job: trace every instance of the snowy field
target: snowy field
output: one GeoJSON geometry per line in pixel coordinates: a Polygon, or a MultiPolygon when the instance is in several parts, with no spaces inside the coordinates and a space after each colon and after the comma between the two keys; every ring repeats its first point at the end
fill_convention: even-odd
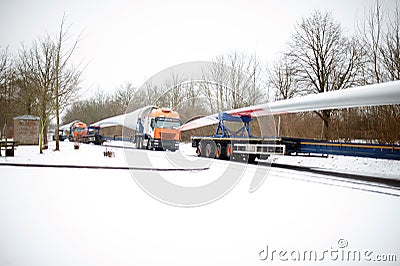
{"type": "MultiPolygon", "coordinates": [[[[334,177],[290,170],[198,158],[190,144],[181,144],[179,152],[159,152],[108,147],[116,155],[110,158],[102,156],[107,147],[81,144],[78,150],[73,150],[73,143],[63,142],[59,152],[53,152],[54,143],[50,143],[50,149],[40,156],[37,146],[19,146],[15,152],[15,157],[0,157],[0,163],[71,165],[123,167],[130,166],[132,170],[118,169],[95,169],[0,166],[0,265],[310,265],[398,265],[400,258],[400,189],[362,182],[353,182],[334,177]],[[228,171],[241,171],[240,179],[226,195],[206,205],[190,208],[179,207],[161,202],[148,194],[138,184],[137,179],[158,171],[151,171],[152,167],[161,168],[159,174],[167,181],[183,187],[199,187],[213,182],[228,171]],[[257,170],[266,173],[266,179],[255,192],[249,194],[249,186],[257,170]],[[135,167],[149,168],[135,171],[135,167]]],[[[395,179],[400,179],[400,162],[395,161],[336,156],[326,158],[273,156],[269,161],[277,163],[307,166],[395,179]]]]}

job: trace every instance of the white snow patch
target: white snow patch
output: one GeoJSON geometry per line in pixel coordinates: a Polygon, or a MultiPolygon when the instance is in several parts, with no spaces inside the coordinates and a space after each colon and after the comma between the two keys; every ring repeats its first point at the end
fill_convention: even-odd
{"type": "Polygon", "coordinates": [[[274,155],[269,158],[269,161],[281,164],[298,165],[315,168],[345,172],[378,177],[400,179],[400,161],[396,160],[379,159],[362,157],[343,156],[335,155],[330,155],[327,157],[320,157],[316,156],[312,157],[302,156],[288,156],[274,155]]]}
{"type": "MultiPolygon", "coordinates": [[[[257,166],[251,165],[246,168],[241,180],[225,197],[209,205],[193,208],[180,208],[161,203],[143,192],[126,170],[43,168],[0,166],[0,265],[264,265],[309,265],[310,261],[281,261],[276,254],[273,260],[260,261],[259,254],[264,249],[294,251],[314,250],[320,252],[338,249],[338,240],[343,239],[349,242],[347,250],[374,251],[373,255],[382,254],[395,254],[400,261],[400,228],[399,197],[357,189],[350,184],[327,179],[320,180],[318,176],[290,171],[271,169],[264,183],[253,193],[247,192],[257,166]]],[[[0,157],[0,162],[92,165],[111,166],[126,166],[123,149],[107,147],[115,152],[115,157],[110,158],[102,156],[106,147],[82,144],[78,150],[73,150],[73,143],[63,142],[60,151],[53,151],[53,144],[42,154],[38,154],[38,146],[19,146],[15,152],[15,157],[0,157]]],[[[131,154],[139,157],[148,156],[151,165],[163,167],[181,167],[165,156],[184,156],[197,166],[204,163],[209,166],[210,170],[180,173],[176,172],[163,172],[166,178],[189,186],[210,182],[227,167],[241,167],[236,163],[203,159],[198,161],[191,144],[182,144],[180,152],[168,153],[148,151],[137,151],[131,154]]],[[[327,158],[273,157],[278,162],[380,174],[396,175],[399,166],[397,161],[368,160],[337,156],[327,158]]],[[[343,263],[326,256],[320,265],[335,265],[343,263]]],[[[363,265],[362,261],[345,262],[346,265],[363,265]]],[[[398,262],[379,262],[379,265],[394,265],[398,262]]]]}

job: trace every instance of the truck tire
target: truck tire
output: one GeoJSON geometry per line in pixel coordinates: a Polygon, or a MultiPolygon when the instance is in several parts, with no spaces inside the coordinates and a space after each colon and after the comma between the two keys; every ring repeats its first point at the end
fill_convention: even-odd
{"type": "Polygon", "coordinates": [[[200,141],[198,145],[197,146],[196,153],[198,157],[204,156],[203,145],[201,141],[200,141]]]}
{"type": "Polygon", "coordinates": [[[200,142],[197,146],[196,151],[197,157],[201,157],[202,155],[201,148],[201,144],[200,142]]]}
{"type": "Polygon", "coordinates": [[[148,139],[147,146],[146,144],[146,149],[149,150],[153,149],[152,145],[151,144],[151,139],[148,139]]]}
{"type": "Polygon", "coordinates": [[[232,159],[232,154],[233,156],[232,150],[233,152],[232,148],[232,144],[230,143],[228,143],[226,149],[225,153],[225,157],[229,159],[232,159]]]}
{"type": "Polygon", "coordinates": [[[208,158],[215,158],[216,146],[215,142],[213,141],[209,141],[206,143],[205,150],[205,156],[208,158]]]}
{"type": "Polygon", "coordinates": [[[139,137],[138,142],[138,149],[143,149],[143,141],[144,141],[142,137],[139,137]]]}
{"type": "Polygon", "coordinates": [[[221,143],[217,143],[216,145],[215,156],[216,159],[224,159],[225,155],[225,151],[224,151],[222,146],[221,143]]]}

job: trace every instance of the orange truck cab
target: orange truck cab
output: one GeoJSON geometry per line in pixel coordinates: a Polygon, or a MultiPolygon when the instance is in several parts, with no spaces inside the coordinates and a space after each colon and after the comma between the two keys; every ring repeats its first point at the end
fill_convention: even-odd
{"type": "Polygon", "coordinates": [[[179,149],[180,133],[178,129],[181,125],[179,114],[175,111],[169,108],[159,108],[155,107],[150,109],[148,115],[143,115],[138,119],[137,128],[137,133],[136,144],[138,148],[142,148],[162,150],[166,150],[175,151],[179,149]]]}
{"type": "Polygon", "coordinates": [[[70,140],[77,141],[81,141],[83,136],[87,134],[86,127],[88,126],[84,123],[79,121],[74,123],[73,123],[70,128],[70,140]]]}

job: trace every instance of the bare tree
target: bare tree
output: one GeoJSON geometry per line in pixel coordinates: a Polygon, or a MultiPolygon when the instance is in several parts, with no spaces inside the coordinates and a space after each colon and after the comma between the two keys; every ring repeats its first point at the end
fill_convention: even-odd
{"type": "Polygon", "coordinates": [[[56,146],[55,150],[59,150],[59,137],[60,115],[60,109],[64,106],[62,105],[69,102],[76,93],[78,88],[79,80],[81,73],[77,68],[71,67],[68,66],[71,57],[76,48],[79,41],[79,36],[75,41],[70,48],[65,49],[66,43],[69,36],[69,27],[65,29],[65,25],[66,17],[64,13],[61,21],[60,28],[57,39],[55,42],[55,60],[54,64],[55,84],[54,96],[55,102],[55,107],[54,105],[56,120],[56,125],[55,134],[56,146]]]}
{"type": "MultiPolygon", "coordinates": [[[[330,13],[322,13],[316,10],[310,17],[302,19],[298,25],[289,45],[289,51],[287,55],[296,71],[296,78],[301,90],[305,93],[319,93],[342,89],[350,86],[355,82],[360,60],[359,50],[357,49],[355,40],[344,38],[340,24],[334,21],[330,13]]],[[[323,121],[322,138],[329,138],[329,124],[332,110],[325,110],[317,113],[323,121]]]]}
{"type": "Polygon", "coordinates": [[[384,21],[383,8],[381,2],[377,0],[375,4],[370,8],[369,13],[367,13],[360,27],[358,24],[358,39],[361,44],[360,48],[363,52],[364,61],[363,70],[363,84],[378,83],[383,82],[382,62],[381,51],[382,44],[383,38],[383,25],[384,21]]]}
{"type": "Polygon", "coordinates": [[[54,63],[56,55],[55,52],[56,50],[54,44],[48,35],[46,38],[33,42],[32,48],[28,49],[24,46],[20,52],[20,60],[24,65],[24,72],[20,73],[33,84],[32,85],[35,90],[38,110],[38,114],[40,118],[40,126],[39,147],[40,153],[43,153],[43,148],[47,143],[46,134],[47,136],[47,127],[49,119],[54,107],[53,101],[55,76],[54,63]]]}
{"type": "Polygon", "coordinates": [[[8,48],[6,48],[1,50],[0,51],[0,94],[2,105],[2,118],[4,121],[3,125],[4,125],[0,132],[1,134],[0,140],[2,139],[4,134],[6,136],[7,121],[8,111],[8,84],[7,86],[8,81],[7,74],[9,62],[9,59],[8,48]]]}
{"type": "Polygon", "coordinates": [[[111,100],[109,96],[100,91],[97,91],[94,96],[88,99],[84,100],[77,101],[71,104],[69,108],[66,111],[62,119],[63,123],[68,123],[75,120],[79,120],[84,122],[88,124],[113,115],[108,113],[109,109],[111,109],[111,100]]]}
{"type": "Polygon", "coordinates": [[[19,52],[18,64],[16,68],[18,73],[17,84],[19,92],[20,101],[27,113],[34,113],[40,117],[40,127],[39,146],[40,154],[47,146],[47,127],[50,119],[54,114],[56,118],[56,150],[59,150],[58,132],[59,126],[59,114],[70,102],[76,95],[81,74],[80,70],[70,65],[70,58],[77,45],[79,38],[69,48],[65,45],[69,37],[68,31],[65,27],[65,16],[63,16],[58,35],[55,41],[48,34],[43,38],[38,38],[29,49],[23,45],[19,52]]]}
{"type": "Polygon", "coordinates": [[[283,57],[273,64],[272,68],[267,69],[267,84],[275,90],[275,100],[287,99],[292,98],[297,94],[298,90],[298,86],[296,78],[295,78],[297,70],[292,66],[288,60],[287,56],[284,55],[283,57]]]}
{"type": "MultiPolygon", "coordinates": [[[[392,13],[388,13],[388,18],[386,21],[386,32],[384,35],[384,39],[380,48],[381,55],[383,63],[382,62],[385,80],[400,80],[400,11],[396,2],[396,6],[392,13]]],[[[400,119],[400,105],[394,105],[390,106],[380,106],[373,111],[379,115],[378,121],[384,121],[384,124],[380,126],[381,132],[381,139],[387,142],[394,143],[398,141],[400,136],[400,132],[396,128],[398,127],[400,119]]]]}
{"type": "MultiPolygon", "coordinates": [[[[267,84],[268,88],[272,88],[273,91],[275,91],[275,100],[280,100],[287,99],[295,97],[298,92],[298,86],[297,81],[295,77],[297,71],[290,63],[287,56],[283,55],[278,61],[273,64],[272,68],[267,69],[267,84]]],[[[277,119],[277,135],[286,134],[284,135],[290,134],[288,130],[285,126],[285,122],[288,118],[288,116],[283,116],[283,123],[282,121],[282,117],[280,114],[277,119]]],[[[293,124],[291,120],[289,124],[293,124]]]]}
{"type": "MultiPolygon", "coordinates": [[[[385,9],[381,1],[377,0],[369,10],[361,24],[358,28],[358,38],[360,41],[363,52],[363,77],[362,84],[378,83],[393,80],[398,80],[400,77],[400,17],[397,5],[391,16],[385,9]]],[[[400,113],[400,108],[398,104],[391,106],[364,107],[362,110],[367,116],[368,131],[373,132],[375,137],[381,141],[390,142],[394,142],[398,141],[398,131],[392,129],[398,124],[400,113]]]]}
{"type": "Polygon", "coordinates": [[[187,80],[186,79],[180,75],[175,73],[171,73],[171,75],[169,79],[164,81],[166,82],[161,86],[163,86],[162,91],[163,91],[156,101],[159,105],[167,107],[175,108],[177,106],[183,101],[184,97],[183,87],[182,83],[187,80]]]}
{"type": "MultiPolygon", "coordinates": [[[[137,89],[129,82],[124,85],[121,85],[119,89],[118,88],[114,96],[114,100],[116,103],[118,109],[121,114],[126,112],[131,102],[132,105],[135,101],[135,97],[137,96],[137,89]]],[[[138,101],[141,105],[143,103],[139,101],[138,101]]]]}
{"type": "Polygon", "coordinates": [[[400,11],[396,3],[396,7],[393,13],[393,17],[389,18],[388,26],[388,30],[384,39],[382,47],[380,49],[383,59],[383,63],[388,74],[387,75],[389,80],[400,80],[400,11]]]}
{"type": "Polygon", "coordinates": [[[12,102],[12,98],[14,95],[14,83],[15,75],[10,54],[9,53],[8,48],[3,48],[5,49],[0,50],[0,97],[2,104],[2,111],[3,127],[1,130],[0,139],[4,138],[7,143],[8,127],[8,121],[10,118],[10,113],[12,102]]]}
{"type": "Polygon", "coordinates": [[[28,64],[24,61],[24,57],[22,55],[21,51],[20,54],[16,61],[15,65],[16,77],[15,83],[16,89],[16,96],[17,100],[15,102],[15,108],[19,110],[23,114],[33,115],[37,115],[37,94],[36,90],[35,85],[30,75],[28,75],[29,71],[28,64]]]}
{"type": "Polygon", "coordinates": [[[255,104],[263,102],[265,98],[261,88],[261,69],[259,61],[255,56],[249,56],[245,54],[234,51],[234,52],[219,56],[214,59],[212,68],[207,72],[204,73],[204,80],[214,81],[212,82],[202,84],[202,94],[209,99],[210,108],[215,111],[219,111],[228,109],[232,109],[255,104]]]}
{"type": "Polygon", "coordinates": [[[148,105],[159,104],[157,101],[162,93],[162,90],[155,84],[154,84],[152,80],[148,80],[139,90],[138,92],[141,97],[143,97],[143,103],[144,105],[148,105]]]}
{"type": "MultiPolygon", "coordinates": [[[[244,54],[241,54],[235,51],[226,55],[226,59],[221,61],[225,62],[228,67],[227,85],[231,91],[226,93],[231,99],[231,108],[239,108],[248,105],[252,105],[256,104],[260,100],[262,100],[262,94],[259,89],[258,85],[261,83],[258,79],[260,78],[260,72],[261,70],[259,66],[258,61],[255,56],[248,56],[244,54]]],[[[217,58],[217,62],[222,59],[217,58]]],[[[223,54],[220,58],[224,58],[223,54]]]]}

